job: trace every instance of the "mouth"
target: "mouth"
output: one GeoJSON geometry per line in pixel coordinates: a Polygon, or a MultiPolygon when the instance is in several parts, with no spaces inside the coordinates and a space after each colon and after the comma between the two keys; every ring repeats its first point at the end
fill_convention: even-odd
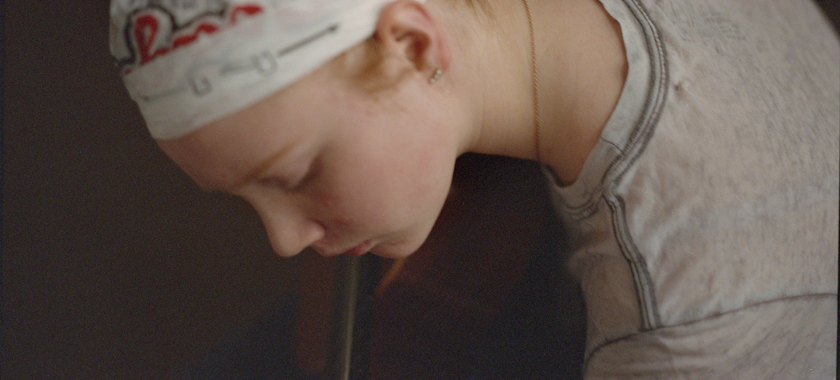
{"type": "Polygon", "coordinates": [[[322,246],[315,245],[311,246],[316,252],[325,257],[331,257],[343,255],[356,257],[361,256],[369,252],[375,245],[372,239],[370,239],[348,250],[342,250],[332,249],[322,246]]]}
{"type": "Polygon", "coordinates": [[[372,249],[374,245],[372,240],[367,240],[361,244],[341,254],[351,256],[357,257],[361,256],[367,253],[372,249]]]}

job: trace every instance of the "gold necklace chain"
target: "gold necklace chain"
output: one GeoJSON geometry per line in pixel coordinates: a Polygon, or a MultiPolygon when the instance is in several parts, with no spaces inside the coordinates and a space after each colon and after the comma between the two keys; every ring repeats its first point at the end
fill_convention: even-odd
{"type": "Polygon", "coordinates": [[[533,82],[534,120],[535,134],[535,149],[537,161],[541,161],[540,150],[540,128],[539,105],[538,77],[537,68],[534,29],[531,14],[527,0],[523,0],[524,5],[528,21],[530,36],[532,80],[533,82]]]}

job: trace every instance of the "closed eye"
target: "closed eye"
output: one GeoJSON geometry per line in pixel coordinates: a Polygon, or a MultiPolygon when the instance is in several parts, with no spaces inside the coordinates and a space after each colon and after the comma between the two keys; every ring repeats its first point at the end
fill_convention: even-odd
{"type": "Polygon", "coordinates": [[[265,177],[258,180],[258,182],[261,186],[279,189],[286,191],[290,191],[293,187],[291,182],[285,179],[279,177],[273,176],[265,177]]]}
{"type": "Polygon", "coordinates": [[[270,176],[262,178],[258,181],[260,185],[279,189],[291,193],[299,191],[309,183],[316,174],[315,168],[310,167],[306,171],[300,178],[291,180],[278,176],[270,176]]]}

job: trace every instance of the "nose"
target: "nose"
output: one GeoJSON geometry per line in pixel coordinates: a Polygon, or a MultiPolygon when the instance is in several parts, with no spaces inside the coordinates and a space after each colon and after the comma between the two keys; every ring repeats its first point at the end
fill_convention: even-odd
{"type": "Polygon", "coordinates": [[[276,209],[268,209],[254,205],[262,220],[272,247],[279,256],[284,257],[289,257],[294,256],[315,242],[321,239],[325,236],[325,229],[320,223],[308,217],[302,211],[291,209],[282,210],[276,209]]]}

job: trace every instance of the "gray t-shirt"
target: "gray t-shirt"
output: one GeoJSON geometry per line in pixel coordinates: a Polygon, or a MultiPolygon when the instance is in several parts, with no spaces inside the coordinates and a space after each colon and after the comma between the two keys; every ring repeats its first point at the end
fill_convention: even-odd
{"type": "Polygon", "coordinates": [[[840,41],[815,4],[801,0],[710,0],[600,0],[621,26],[629,63],[628,78],[617,107],[577,181],[569,186],[552,185],[555,206],[572,240],[570,269],[581,281],[587,308],[588,328],[585,376],[589,378],[831,379],[835,377],[836,357],[838,267],[838,199],[840,152],[840,41]]]}

